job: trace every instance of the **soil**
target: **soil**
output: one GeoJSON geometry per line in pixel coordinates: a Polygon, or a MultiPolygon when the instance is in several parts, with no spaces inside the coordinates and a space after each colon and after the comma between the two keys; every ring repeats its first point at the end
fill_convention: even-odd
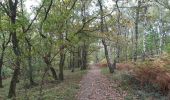
{"type": "Polygon", "coordinates": [[[80,86],[80,90],[77,95],[77,97],[76,95],[77,100],[124,100],[117,90],[112,87],[112,83],[108,80],[108,78],[101,73],[101,71],[100,67],[94,65],[90,67],[90,69],[86,75],[85,75],[80,83],[81,87],[80,86]]]}

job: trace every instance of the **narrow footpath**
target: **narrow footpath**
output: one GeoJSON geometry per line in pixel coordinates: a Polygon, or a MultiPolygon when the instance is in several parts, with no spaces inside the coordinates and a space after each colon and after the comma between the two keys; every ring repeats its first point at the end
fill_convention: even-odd
{"type": "Polygon", "coordinates": [[[107,77],[102,74],[101,75],[101,70],[98,66],[92,65],[94,66],[91,66],[89,71],[88,72],[83,78],[80,84],[81,84],[81,87],[79,93],[78,91],[77,97],[76,95],[77,100],[124,100],[116,89],[113,89],[112,86],[107,77]]]}

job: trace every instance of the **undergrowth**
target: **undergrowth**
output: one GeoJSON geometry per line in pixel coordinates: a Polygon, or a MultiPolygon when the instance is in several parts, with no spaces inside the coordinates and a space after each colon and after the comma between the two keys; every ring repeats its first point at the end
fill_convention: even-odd
{"type": "MultiPolygon", "coordinates": [[[[55,81],[50,81],[52,80],[51,77],[47,77],[43,86],[43,91],[41,97],[39,93],[40,85],[37,85],[30,88],[25,88],[24,85],[29,83],[25,83],[22,79],[17,85],[17,94],[16,100],[36,100],[40,98],[44,100],[75,100],[75,96],[77,93],[80,87],[79,88],[79,83],[82,77],[86,72],[87,71],[83,71],[77,70],[73,73],[69,70],[66,70],[64,74],[65,74],[65,80],[63,82],[55,81]]],[[[3,80],[4,88],[0,89],[0,100],[6,100],[8,99],[7,96],[9,88],[10,78],[3,80]]],[[[36,78],[36,83],[40,83],[40,78],[36,78]]]]}
{"type": "Polygon", "coordinates": [[[124,66],[126,64],[120,64],[115,71],[112,75],[108,74],[109,73],[108,68],[102,68],[102,73],[108,76],[108,77],[111,81],[112,82],[116,83],[115,88],[119,89],[121,91],[127,91],[127,95],[125,96],[125,100],[170,100],[170,64],[169,57],[165,57],[165,56],[158,59],[155,59],[152,61],[139,62],[135,63],[133,67],[124,68],[128,65],[124,66]],[[118,68],[118,67],[122,67],[120,68],[118,68]]]}

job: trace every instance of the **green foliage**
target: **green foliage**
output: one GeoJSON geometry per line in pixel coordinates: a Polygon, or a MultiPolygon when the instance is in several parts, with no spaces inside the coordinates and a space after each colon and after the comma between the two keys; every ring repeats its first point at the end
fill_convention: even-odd
{"type": "Polygon", "coordinates": [[[157,46],[154,44],[158,44],[154,42],[158,42],[159,40],[158,34],[156,34],[153,32],[151,32],[151,33],[147,35],[146,40],[147,46],[146,44],[146,48],[149,52],[149,50],[158,49],[154,46],[157,46]],[[158,41],[153,41],[156,40],[158,41]]]}
{"type": "Polygon", "coordinates": [[[13,70],[7,67],[8,66],[3,66],[2,71],[2,73],[1,73],[4,78],[7,78],[11,76],[13,71],[13,70]]]}

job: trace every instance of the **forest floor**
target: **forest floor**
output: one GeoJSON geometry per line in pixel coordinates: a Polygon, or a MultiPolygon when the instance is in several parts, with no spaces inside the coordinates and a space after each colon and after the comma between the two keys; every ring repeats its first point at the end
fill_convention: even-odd
{"type": "MultiPolygon", "coordinates": [[[[53,78],[51,76],[47,76],[45,79],[45,83],[43,85],[43,91],[41,97],[41,99],[46,100],[75,100],[75,96],[80,88],[79,85],[79,83],[84,75],[85,75],[87,71],[82,71],[79,69],[75,69],[75,71],[74,73],[69,70],[65,70],[64,72],[65,78],[64,76],[65,80],[63,82],[53,81],[53,78]]],[[[28,88],[23,88],[26,86],[24,85],[30,82],[28,81],[24,82],[23,78],[22,80],[21,78],[20,81],[17,85],[16,94],[17,92],[17,97],[14,99],[19,100],[38,100],[40,98],[40,94],[39,92],[40,88],[40,84],[39,85],[28,88]]],[[[3,81],[4,88],[0,89],[0,100],[10,100],[7,97],[8,92],[9,88],[9,84],[11,79],[9,78],[8,78],[4,80],[3,81]]],[[[41,83],[41,79],[40,77],[36,77],[35,79],[36,81],[34,82],[38,83],[41,83]]]]}
{"type": "Polygon", "coordinates": [[[80,90],[77,95],[77,97],[76,95],[77,100],[125,100],[122,98],[124,98],[122,94],[120,94],[120,92],[115,88],[113,88],[113,84],[115,83],[111,83],[106,76],[101,73],[101,68],[97,66],[93,65],[94,66],[90,66],[90,70],[87,73],[83,78],[80,84],[81,84],[81,86],[80,90]]]}

